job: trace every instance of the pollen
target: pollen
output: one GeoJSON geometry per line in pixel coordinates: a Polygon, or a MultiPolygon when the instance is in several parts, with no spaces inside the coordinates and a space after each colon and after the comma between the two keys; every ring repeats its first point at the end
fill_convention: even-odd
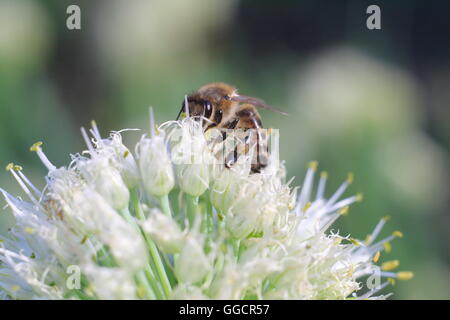
{"type": "Polygon", "coordinates": [[[310,163],[309,161],[308,168],[309,168],[313,170],[314,171],[316,171],[318,166],[318,161],[311,161],[310,163]]]}
{"type": "Polygon", "coordinates": [[[127,158],[129,156],[129,152],[130,151],[126,150],[123,155],[124,158],[127,158]]]}
{"type": "Polygon", "coordinates": [[[349,172],[347,176],[347,180],[346,180],[348,184],[352,184],[354,179],[354,174],[351,172],[349,172]]]}
{"type": "Polygon", "coordinates": [[[22,166],[18,165],[14,165],[14,170],[17,171],[22,171],[23,170],[22,166]]]}
{"type": "Polygon", "coordinates": [[[383,244],[384,250],[388,253],[390,253],[392,250],[392,244],[391,246],[390,242],[386,242],[383,244]]]}
{"type": "Polygon", "coordinates": [[[320,178],[325,179],[329,178],[328,177],[328,172],[326,171],[322,171],[320,174],[320,178]]]}
{"type": "Polygon", "coordinates": [[[388,278],[387,281],[393,286],[394,286],[396,282],[394,278],[388,278]]]}
{"type": "Polygon", "coordinates": [[[356,196],[356,201],[358,202],[362,202],[364,198],[363,194],[361,193],[357,193],[356,196]]]}
{"type": "Polygon", "coordinates": [[[383,271],[389,271],[394,269],[398,267],[400,263],[399,260],[392,260],[390,261],[384,262],[381,267],[383,271]]]}
{"type": "Polygon", "coordinates": [[[414,276],[413,272],[407,271],[402,271],[397,273],[397,276],[399,280],[409,280],[413,278],[414,276]]]}
{"type": "Polygon", "coordinates": [[[16,291],[20,290],[20,286],[17,285],[13,285],[11,288],[12,293],[13,292],[18,292],[16,291]]]}
{"type": "Polygon", "coordinates": [[[400,231],[395,231],[391,234],[396,237],[401,238],[403,237],[403,233],[400,231]]]}
{"type": "Polygon", "coordinates": [[[26,227],[24,230],[25,232],[29,234],[32,234],[36,231],[34,229],[30,227],[26,227]]]}
{"type": "Polygon", "coordinates": [[[35,143],[30,147],[30,151],[35,152],[37,152],[43,144],[43,142],[41,141],[39,141],[35,143]]]}
{"type": "Polygon", "coordinates": [[[349,210],[349,206],[346,206],[344,207],[340,209],[339,209],[338,213],[341,215],[345,216],[348,215],[349,210]]]}
{"type": "Polygon", "coordinates": [[[11,163],[7,164],[7,165],[5,169],[7,170],[5,171],[9,171],[13,169],[14,167],[14,163],[11,163]]]}
{"type": "Polygon", "coordinates": [[[379,259],[381,254],[380,251],[377,251],[374,256],[373,258],[373,262],[376,263],[377,263],[379,259]]]}
{"type": "Polygon", "coordinates": [[[305,212],[311,207],[312,203],[311,202],[307,202],[303,208],[303,210],[301,211],[305,212]]]}

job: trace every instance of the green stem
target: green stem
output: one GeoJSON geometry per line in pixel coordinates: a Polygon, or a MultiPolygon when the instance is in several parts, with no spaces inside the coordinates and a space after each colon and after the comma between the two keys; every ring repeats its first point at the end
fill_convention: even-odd
{"type": "Polygon", "coordinates": [[[166,297],[167,298],[171,296],[171,287],[170,282],[168,278],[163,264],[157,248],[153,241],[149,238],[150,237],[145,236],[150,253],[151,256],[153,260],[156,271],[160,280],[165,293],[166,297]]]}
{"type": "Polygon", "coordinates": [[[187,216],[191,229],[194,225],[195,219],[197,214],[198,200],[199,198],[194,196],[188,195],[186,195],[187,201],[187,216]]]}
{"type": "Polygon", "coordinates": [[[153,289],[150,285],[144,271],[140,271],[136,276],[138,283],[141,285],[144,290],[145,291],[144,296],[146,299],[150,299],[154,300],[156,299],[156,295],[153,289]]]}
{"type": "Polygon", "coordinates": [[[209,194],[206,201],[206,209],[205,213],[206,227],[207,232],[210,236],[214,231],[213,214],[213,208],[211,202],[208,200],[210,199],[209,194]]]}
{"type": "Polygon", "coordinates": [[[143,221],[145,220],[145,216],[141,207],[139,204],[139,196],[138,191],[135,187],[135,189],[131,190],[130,194],[130,198],[131,202],[132,202],[136,217],[141,220],[143,221]]]}
{"type": "MultiPolygon", "coordinates": [[[[134,224],[138,227],[146,242],[149,249],[150,254],[151,258],[151,268],[147,270],[147,276],[152,270],[156,271],[166,298],[170,297],[171,293],[171,286],[166,272],[162,261],[157,248],[155,244],[151,238],[147,234],[141,230],[133,219],[134,224]]],[[[138,201],[137,191],[133,191],[132,201],[135,209],[136,215],[141,220],[145,219],[139,200],[138,201]]],[[[164,212],[164,208],[168,209],[168,213],[170,216],[170,208],[168,198],[167,196],[161,198],[161,203],[165,203],[165,205],[162,205],[164,212]]]]}
{"type": "Polygon", "coordinates": [[[165,195],[159,198],[162,211],[163,211],[163,213],[169,217],[172,217],[171,209],[170,207],[168,195],[165,195]]]}
{"type": "MultiPolygon", "coordinates": [[[[147,264],[145,267],[145,272],[141,274],[141,272],[138,273],[138,277],[139,283],[143,285],[143,288],[147,290],[152,290],[146,292],[148,296],[154,296],[162,300],[164,297],[161,291],[158,287],[156,279],[153,272],[148,272],[148,270],[151,267],[147,264]],[[146,277],[141,276],[146,274],[146,277]]],[[[127,208],[126,208],[121,211],[122,215],[129,224],[137,231],[141,234],[141,230],[136,223],[136,221],[127,208]]]]}

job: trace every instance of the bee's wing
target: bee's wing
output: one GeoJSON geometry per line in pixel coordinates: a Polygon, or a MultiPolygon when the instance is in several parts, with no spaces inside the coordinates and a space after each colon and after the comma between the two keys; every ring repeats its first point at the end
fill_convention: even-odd
{"type": "Polygon", "coordinates": [[[239,95],[234,95],[229,98],[229,100],[238,102],[243,103],[247,103],[255,106],[258,107],[270,110],[284,115],[288,115],[287,113],[267,104],[262,100],[257,98],[247,96],[239,95]]]}

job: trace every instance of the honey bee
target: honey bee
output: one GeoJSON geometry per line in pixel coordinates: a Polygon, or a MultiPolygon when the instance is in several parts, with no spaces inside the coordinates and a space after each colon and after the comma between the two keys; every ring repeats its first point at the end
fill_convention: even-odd
{"type": "Polygon", "coordinates": [[[254,173],[260,172],[263,168],[267,166],[268,156],[267,135],[263,127],[261,119],[257,107],[271,110],[285,115],[287,114],[267,104],[262,100],[255,98],[238,94],[236,87],[223,83],[210,83],[201,87],[196,91],[186,97],[182,104],[177,120],[184,111],[188,112],[190,117],[194,117],[203,121],[203,128],[205,132],[210,129],[215,128],[223,131],[222,134],[223,141],[226,137],[226,129],[239,129],[250,134],[244,137],[245,145],[239,145],[225,157],[225,165],[228,167],[232,166],[237,160],[240,154],[248,151],[253,145],[256,149],[250,170],[254,173]],[[188,106],[186,109],[186,102],[188,106]]]}

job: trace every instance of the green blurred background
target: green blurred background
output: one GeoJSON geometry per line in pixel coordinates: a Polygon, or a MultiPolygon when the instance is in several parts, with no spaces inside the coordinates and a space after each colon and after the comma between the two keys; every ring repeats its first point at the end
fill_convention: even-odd
{"type": "MultiPolygon", "coordinates": [[[[355,182],[348,194],[360,191],[366,196],[364,202],[353,206],[334,229],[363,239],[382,216],[390,215],[391,219],[383,231],[385,235],[400,229],[405,238],[394,241],[392,253],[381,254],[384,261],[399,258],[401,269],[414,271],[415,278],[407,282],[399,282],[393,289],[395,299],[450,299],[450,217],[449,213],[450,83],[450,3],[441,1],[375,1],[381,8],[382,30],[366,29],[366,7],[373,2],[354,0],[334,2],[315,1],[173,0],[98,0],[94,1],[32,0],[0,0],[0,159],[4,166],[11,161],[23,165],[28,176],[43,187],[45,170],[36,157],[27,150],[37,140],[45,141],[45,152],[56,165],[68,164],[70,154],[84,148],[78,127],[89,125],[90,119],[96,119],[103,133],[120,128],[148,128],[148,107],[153,105],[158,122],[175,119],[184,95],[208,82],[223,81],[236,85],[243,94],[260,97],[289,113],[288,117],[265,111],[261,112],[265,126],[281,129],[281,157],[287,161],[288,172],[300,185],[308,160],[319,160],[320,169],[329,171],[329,193],[343,181],[350,170],[355,173],[355,182]],[[69,31],[66,27],[66,9],[69,4],[80,5],[82,30],[69,31]]],[[[0,173],[0,186],[20,195],[19,189],[7,172],[0,173]]],[[[5,232],[12,220],[4,209],[0,216],[0,232],[5,232]]],[[[126,134],[127,143],[138,140],[138,133],[126,134]]]]}

